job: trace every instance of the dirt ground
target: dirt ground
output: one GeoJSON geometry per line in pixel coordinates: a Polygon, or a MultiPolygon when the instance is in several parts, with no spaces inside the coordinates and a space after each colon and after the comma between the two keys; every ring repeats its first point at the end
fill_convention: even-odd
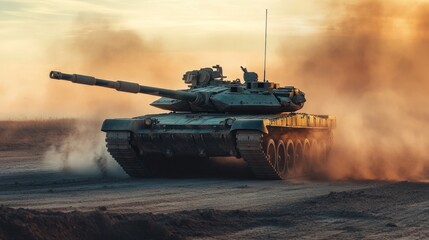
{"type": "MultiPolygon", "coordinates": [[[[416,239],[429,239],[429,184],[408,182],[357,181],[317,182],[297,178],[284,181],[256,181],[243,174],[238,177],[223,174],[213,175],[207,178],[155,179],[129,179],[123,174],[99,174],[52,168],[46,161],[46,151],[72,134],[76,120],[51,120],[50,121],[0,122],[0,239],[287,239],[291,238],[308,239],[395,239],[399,238],[416,239]]],[[[84,157],[83,161],[92,161],[84,157]]]]}

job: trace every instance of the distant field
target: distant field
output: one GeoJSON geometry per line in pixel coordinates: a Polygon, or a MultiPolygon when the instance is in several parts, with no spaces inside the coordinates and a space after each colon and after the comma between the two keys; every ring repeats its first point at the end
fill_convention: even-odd
{"type": "Polygon", "coordinates": [[[54,120],[35,120],[15,121],[11,120],[5,121],[0,121],[0,150],[9,150],[34,149],[40,150],[42,151],[51,145],[51,144],[59,141],[71,133],[76,126],[77,120],[71,119],[58,119],[54,120]]]}

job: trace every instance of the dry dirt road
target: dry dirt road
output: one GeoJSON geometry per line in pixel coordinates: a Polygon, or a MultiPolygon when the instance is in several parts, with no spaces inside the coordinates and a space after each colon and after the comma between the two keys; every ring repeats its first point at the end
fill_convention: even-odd
{"type": "Polygon", "coordinates": [[[174,179],[130,179],[122,175],[102,176],[60,171],[47,166],[43,156],[49,145],[62,140],[72,131],[72,120],[40,122],[3,122],[0,129],[0,239],[184,239],[287,239],[291,238],[334,239],[354,238],[381,239],[392,238],[429,239],[429,184],[406,182],[345,181],[341,182],[315,182],[296,179],[285,181],[257,181],[245,177],[237,178],[221,175],[208,178],[174,179]]]}

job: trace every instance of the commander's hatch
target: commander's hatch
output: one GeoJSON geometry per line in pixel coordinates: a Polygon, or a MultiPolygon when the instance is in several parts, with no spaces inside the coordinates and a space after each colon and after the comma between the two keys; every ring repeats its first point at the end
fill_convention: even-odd
{"type": "Polygon", "coordinates": [[[209,85],[219,85],[224,83],[224,78],[226,78],[227,77],[223,75],[223,70],[221,66],[220,65],[216,65],[211,68],[202,68],[199,70],[188,71],[184,74],[182,79],[183,79],[186,84],[191,88],[205,87],[209,85]]]}

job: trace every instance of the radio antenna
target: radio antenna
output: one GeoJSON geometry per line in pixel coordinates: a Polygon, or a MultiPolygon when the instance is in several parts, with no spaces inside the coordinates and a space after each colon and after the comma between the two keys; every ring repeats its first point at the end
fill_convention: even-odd
{"type": "Polygon", "coordinates": [[[267,19],[268,11],[266,8],[265,28],[265,42],[264,59],[264,82],[266,82],[266,62],[267,46],[267,19]]]}

